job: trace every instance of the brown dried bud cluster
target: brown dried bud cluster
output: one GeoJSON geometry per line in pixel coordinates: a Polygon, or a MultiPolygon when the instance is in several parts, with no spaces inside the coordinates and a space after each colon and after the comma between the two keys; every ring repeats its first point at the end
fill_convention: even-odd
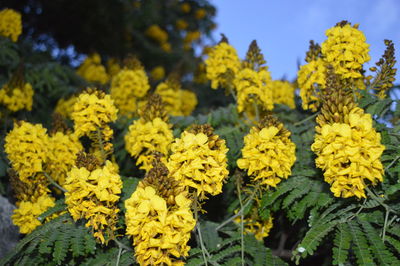
{"type": "Polygon", "coordinates": [[[310,40],[309,50],[306,52],[306,56],[305,61],[309,63],[312,61],[315,61],[316,59],[321,57],[321,49],[320,45],[312,40],[310,40]]]}
{"type": "Polygon", "coordinates": [[[140,116],[147,122],[148,121],[152,121],[157,117],[168,123],[168,113],[166,112],[164,103],[162,102],[162,98],[157,94],[152,94],[151,97],[150,95],[146,104],[139,112],[140,116]]]}
{"type": "Polygon", "coordinates": [[[262,53],[255,39],[251,43],[247,52],[245,60],[242,62],[243,66],[243,67],[252,69],[256,71],[262,70],[263,69],[267,69],[266,65],[265,67],[266,62],[262,53]]]}
{"type": "Polygon", "coordinates": [[[78,168],[85,167],[88,171],[92,171],[96,169],[101,167],[101,163],[94,155],[85,153],[85,152],[82,151],[77,154],[76,165],[78,168]]]}
{"type": "Polygon", "coordinates": [[[52,115],[52,128],[49,133],[50,133],[51,136],[56,134],[58,132],[64,133],[65,134],[69,132],[70,130],[67,125],[64,118],[60,113],[54,112],[52,115]]]}
{"type": "Polygon", "coordinates": [[[130,54],[124,59],[123,63],[124,67],[131,70],[144,69],[141,63],[137,58],[136,56],[130,54]]]}
{"type": "Polygon", "coordinates": [[[290,131],[285,128],[282,122],[281,122],[275,117],[270,113],[269,113],[264,116],[261,119],[258,124],[256,128],[259,130],[261,130],[264,128],[273,127],[271,126],[278,128],[279,132],[278,130],[277,136],[289,137],[291,135],[290,131]]]}
{"type": "Polygon", "coordinates": [[[180,182],[169,176],[169,171],[167,167],[162,163],[160,159],[162,155],[156,153],[153,163],[153,168],[149,170],[142,182],[145,187],[150,186],[154,188],[159,196],[165,199],[167,203],[171,206],[175,204],[175,196],[179,195],[179,194],[185,190],[184,186],[180,185],[180,182]]]}

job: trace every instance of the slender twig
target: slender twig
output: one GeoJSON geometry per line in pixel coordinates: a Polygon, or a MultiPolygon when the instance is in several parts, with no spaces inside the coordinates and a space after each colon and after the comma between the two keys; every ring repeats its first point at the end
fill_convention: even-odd
{"type": "Polygon", "coordinates": [[[253,106],[255,110],[256,120],[258,123],[260,120],[260,116],[258,106],[256,102],[257,101],[253,101],[253,106]]]}
{"type": "Polygon", "coordinates": [[[116,266],[119,266],[120,259],[122,250],[124,250],[120,247],[119,246],[118,256],[117,257],[116,266]]]}
{"type": "Polygon", "coordinates": [[[353,215],[348,219],[349,221],[356,217],[363,209],[365,204],[367,200],[367,198],[365,198],[364,201],[361,206],[355,214],[353,215]]]}
{"type": "Polygon", "coordinates": [[[216,226],[216,231],[220,230],[221,228],[225,226],[231,222],[236,218],[241,215],[241,214],[247,207],[252,201],[256,195],[258,191],[258,185],[257,185],[254,190],[253,192],[249,197],[246,202],[243,206],[237,213],[226,220],[217,227],[216,226]]]}
{"type": "Polygon", "coordinates": [[[195,194],[194,205],[194,212],[196,223],[196,228],[198,235],[199,240],[202,252],[202,254],[204,262],[205,265],[208,266],[208,262],[207,258],[208,257],[210,257],[210,256],[203,242],[201,231],[198,218],[198,201],[197,194],[195,194]],[[207,254],[207,257],[206,256],[207,254]]]}
{"type": "Polygon", "coordinates": [[[65,193],[68,192],[68,191],[61,186],[55,181],[54,180],[48,173],[44,172],[43,173],[50,183],[65,193]]]}
{"type": "Polygon", "coordinates": [[[128,251],[132,251],[132,248],[129,247],[124,244],[115,238],[113,239],[118,246],[120,248],[124,249],[128,251]]]}
{"type": "Polygon", "coordinates": [[[303,124],[303,123],[308,121],[314,118],[318,115],[319,115],[319,112],[316,113],[298,122],[294,123],[294,126],[297,126],[303,124]]]}
{"type": "MultiPolygon", "coordinates": [[[[246,265],[245,264],[244,259],[244,217],[243,210],[240,215],[241,217],[240,225],[241,235],[241,254],[242,266],[246,265]]],[[[237,190],[240,206],[242,210],[243,208],[243,204],[241,194],[241,186],[240,181],[241,183],[241,178],[237,178],[236,180],[237,186],[237,190]]]]}
{"type": "Polygon", "coordinates": [[[97,127],[96,131],[97,135],[100,148],[100,150],[102,157],[103,162],[105,162],[107,156],[106,155],[105,148],[104,150],[104,145],[101,132],[100,128],[97,127]]]}
{"type": "Polygon", "coordinates": [[[394,159],[389,165],[385,167],[385,172],[398,160],[400,159],[400,156],[398,156],[395,158],[394,159]]]}
{"type": "Polygon", "coordinates": [[[386,211],[384,225],[382,233],[382,242],[386,241],[385,240],[386,229],[387,227],[389,214],[390,212],[387,208],[386,211]]]}

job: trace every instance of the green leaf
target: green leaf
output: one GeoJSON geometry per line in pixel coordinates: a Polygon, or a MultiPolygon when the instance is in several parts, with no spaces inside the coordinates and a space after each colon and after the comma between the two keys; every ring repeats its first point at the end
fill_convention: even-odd
{"type": "Polygon", "coordinates": [[[348,224],[350,233],[352,237],[352,240],[354,244],[352,248],[356,256],[358,264],[361,265],[376,265],[373,260],[366,237],[365,236],[359,226],[355,221],[349,221],[348,224]]]}
{"type": "Polygon", "coordinates": [[[336,228],[336,232],[335,237],[333,243],[334,243],[333,254],[333,264],[337,265],[339,264],[343,264],[347,261],[350,247],[351,239],[351,238],[348,226],[346,223],[339,223],[337,227],[336,228]]]}

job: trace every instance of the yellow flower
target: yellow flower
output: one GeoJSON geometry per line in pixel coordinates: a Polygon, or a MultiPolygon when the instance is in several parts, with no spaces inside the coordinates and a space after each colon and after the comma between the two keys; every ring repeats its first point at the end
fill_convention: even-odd
{"type": "Polygon", "coordinates": [[[206,10],[203,8],[199,8],[201,9],[197,9],[195,12],[195,18],[199,20],[203,19],[207,14],[206,10]]]}
{"type": "Polygon", "coordinates": [[[155,67],[151,70],[150,75],[153,79],[157,81],[163,79],[165,76],[165,70],[163,66],[159,66],[155,67]]]}
{"type": "Polygon", "coordinates": [[[145,32],[146,36],[147,36],[160,43],[160,44],[165,43],[168,41],[168,33],[164,30],[159,27],[161,26],[155,25],[151,25],[151,26],[147,28],[145,32]]]}
{"type": "Polygon", "coordinates": [[[309,109],[315,112],[319,106],[320,102],[320,93],[325,89],[326,83],[326,78],[327,70],[326,63],[323,59],[319,58],[301,66],[298,72],[298,77],[297,81],[300,89],[300,96],[302,100],[302,106],[305,111],[309,109]]]}
{"type": "Polygon", "coordinates": [[[20,229],[20,233],[24,234],[28,234],[32,232],[35,228],[41,225],[41,222],[37,219],[40,215],[55,205],[55,199],[46,194],[40,196],[32,201],[23,201],[19,202],[18,208],[14,210],[14,213],[11,218],[12,218],[13,224],[17,225],[20,229]]]}
{"type": "Polygon", "coordinates": [[[124,202],[127,210],[125,216],[127,230],[126,234],[133,237],[134,241],[136,261],[141,265],[183,265],[182,257],[187,256],[190,248],[187,244],[196,222],[190,208],[192,201],[189,199],[188,194],[183,185],[168,176],[168,171],[165,166],[161,167],[156,165],[156,167],[151,169],[143,181],[140,181],[135,191],[129,199],[124,202]]]}
{"type": "Polygon", "coordinates": [[[68,210],[75,221],[82,218],[87,219],[86,227],[92,227],[95,236],[102,244],[107,243],[110,238],[114,237],[114,232],[116,231],[117,215],[119,211],[116,204],[119,200],[122,187],[122,182],[112,162],[107,160],[104,166],[90,171],[84,167],[73,167],[67,176],[65,187],[67,191],[65,194],[65,202],[68,206],[68,210]],[[105,234],[109,238],[105,239],[105,234]]]}
{"type": "Polygon", "coordinates": [[[69,133],[65,134],[61,132],[57,132],[49,138],[49,145],[48,162],[46,166],[46,171],[59,185],[63,186],[65,182],[66,175],[75,164],[78,152],[83,151],[83,146],[79,141],[78,137],[74,134],[69,133]]]}
{"type": "Polygon", "coordinates": [[[121,115],[125,115],[131,118],[133,114],[137,113],[137,99],[145,96],[150,87],[149,83],[148,78],[145,72],[142,68],[132,69],[124,69],[115,76],[112,81],[110,91],[111,97],[119,110],[121,115]]]}
{"type": "Polygon", "coordinates": [[[181,90],[181,111],[184,116],[189,116],[193,111],[197,105],[198,103],[197,97],[195,93],[188,90],[181,90]]]}
{"type": "Polygon", "coordinates": [[[168,53],[171,52],[172,48],[170,43],[166,42],[165,42],[160,45],[162,46],[160,46],[162,50],[168,53]]]}
{"type": "Polygon", "coordinates": [[[4,8],[6,9],[1,10],[0,13],[0,36],[2,36],[10,38],[13,42],[17,41],[22,32],[22,27],[21,14],[18,12],[12,9],[4,8]]]}
{"type": "Polygon", "coordinates": [[[181,134],[181,137],[175,140],[171,147],[172,154],[169,159],[167,165],[172,177],[181,182],[186,186],[195,189],[200,198],[204,198],[206,193],[216,195],[222,192],[222,186],[229,173],[227,169],[227,155],[228,149],[225,144],[225,140],[221,139],[216,135],[212,133],[212,128],[206,126],[209,133],[205,132],[193,133],[185,131],[181,134]]]}
{"type": "Polygon", "coordinates": [[[117,109],[114,105],[114,103],[110,96],[103,93],[98,92],[90,93],[86,92],[81,94],[80,94],[74,106],[74,110],[71,117],[74,122],[75,132],[79,138],[84,135],[88,135],[92,132],[102,129],[102,133],[104,134],[104,140],[106,141],[112,138],[112,129],[106,124],[113,122],[117,119],[117,109]]]}
{"type": "Polygon", "coordinates": [[[322,54],[324,55],[326,62],[334,67],[335,73],[339,75],[343,78],[358,78],[362,77],[361,71],[362,69],[362,65],[370,60],[369,51],[369,44],[366,43],[366,38],[363,32],[358,29],[358,25],[351,26],[350,23],[342,22],[326,31],[327,40],[322,43],[321,48],[322,54]]]}
{"type": "Polygon", "coordinates": [[[90,82],[98,82],[102,84],[104,84],[108,82],[109,81],[109,77],[106,71],[106,68],[102,65],[101,64],[101,59],[99,54],[95,53],[87,57],[82,64],[77,70],[77,74],[84,78],[85,79],[90,82]]]}
{"type": "Polygon", "coordinates": [[[5,150],[13,168],[18,174],[22,181],[28,183],[37,183],[42,176],[34,176],[43,171],[43,165],[48,161],[49,143],[49,139],[45,129],[39,124],[35,125],[22,121],[14,124],[14,128],[9,132],[5,138],[5,150]]]}
{"type": "Polygon", "coordinates": [[[211,87],[214,89],[221,87],[229,88],[233,85],[232,82],[235,76],[238,72],[240,68],[240,60],[235,49],[226,42],[222,42],[215,47],[210,53],[208,58],[205,62],[206,66],[207,77],[211,82],[211,87]]]}
{"type": "MultiPolygon", "coordinates": [[[[268,237],[269,233],[273,226],[273,219],[271,216],[270,218],[266,220],[256,219],[250,215],[248,216],[250,217],[245,216],[243,221],[244,225],[244,233],[247,234],[254,234],[255,238],[261,242],[264,238],[268,237]]],[[[236,224],[241,222],[241,218],[240,216],[235,219],[236,224]]]]}
{"type": "Polygon", "coordinates": [[[71,118],[71,115],[74,109],[74,105],[76,102],[78,98],[77,96],[72,96],[66,99],[64,98],[59,99],[59,100],[56,105],[55,112],[58,113],[65,118],[71,118]]]}
{"type": "Polygon", "coordinates": [[[188,26],[188,24],[185,20],[181,19],[179,19],[175,22],[177,23],[175,24],[177,29],[181,30],[185,30],[188,26]]]}
{"type": "Polygon", "coordinates": [[[238,112],[243,112],[246,105],[252,105],[252,103],[258,104],[262,106],[265,110],[273,110],[273,102],[271,86],[271,79],[270,74],[267,70],[263,69],[258,72],[249,68],[242,68],[237,74],[234,80],[234,85],[237,91],[237,104],[238,112]]]}
{"type": "Polygon", "coordinates": [[[285,81],[276,80],[271,82],[272,93],[273,103],[276,104],[283,104],[288,106],[293,109],[295,108],[295,102],[294,98],[295,94],[295,87],[290,82],[286,81],[285,81]]]}
{"type": "Polygon", "coordinates": [[[182,12],[185,13],[189,13],[191,9],[191,7],[189,3],[185,2],[186,3],[182,3],[180,7],[182,12]]]}
{"type": "Polygon", "coordinates": [[[345,198],[355,196],[359,198],[366,197],[364,190],[367,184],[364,180],[368,180],[374,185],[383,181],[383,167],[380,158],[385,148],[380,142],[380,134],[376,132],[372,125],[372,119],[370,114],[365,114],[361,108],[356,107],[350,111],[348,123],[334,123],[321,125],[321,132],[315,136],[315,141],[310,148],[317,154],[316,165],[324,171],[324,177],[325,181],[331,184],[331,190],[336,197],[341,197],[345,198]]]}
{"type": "Polygon", "coordinates": [[[118,74],[121,70],[121,66],[119,64],[117,59],[115,58],[111,58],[107,60],[107,71],[110,77],[111,78],[112,78],[118,74]]]}
{"type": "Polygon", "coordinates": [[[296,160],[295,151],[295,145],[289,138],[290,132],[283,128],[283,126],[280,122],[279,125],[273,126],[273,125],[260,128],[256,127],[251,128],[250,133],[244,137],[244,146],[242,150],[242,158],[237,161],[238,168],[247,169],[248,176],[252,176],[253,180],[258,182],[262,185],[276,187],[277,184],[281,182],[281,179],[286,178],[291,175],[291,168],[296,160]]]}
{"type": "Polygon", "coordinates": [[[32,109],[33,98],[34,92],[30,83],[24,83],[19,86],[15,87],[9,84],[5,84],[0,90],[0,103],[6,106],[10,111],[15,112],[24,109],[31,111],[32,109]]]}
{"type": "Polygon", "coordinates": [[[172,126],[158,117],[151,121],[145,121],[142,119],[137,120],[130,126],[127,135],[125,135],[125,147],[132,157],[135,157],[137,160],[136,164],[138,165],[142,164],[140,168],[147,171],[151,169],[153,158],[152,154],[154,151],[159,152],[165,156],[168,156],[170,146],[173,141],[173,134],[171,128],[172,126]]]}
{"type": "Polygon", "coordinates": [[[174,116],[179,116],[183,115],[182,110],[182,94],[181,96],[182,91],[179,82],[170,80],[166,80],[168,81],[162,82],[156,87],[155,94],[157,94],[161,96],[162,100],[165,105],[165,110],[170,114],[174,116]]]}

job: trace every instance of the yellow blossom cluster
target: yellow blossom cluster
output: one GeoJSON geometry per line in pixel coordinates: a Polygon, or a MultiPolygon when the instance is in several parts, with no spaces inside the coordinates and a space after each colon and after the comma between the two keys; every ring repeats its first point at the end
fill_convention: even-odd
{"type": "Polygon", "coordinates": [[[241,66],[240,60],[235,49],[226,42],[221,42],[213,48],[209,55],[209,57],[205,60],[207,77],[211,82],[211,87],[216,90],[218,87],[227,88],[231,88],[233,84],[232,83],[235,76],[238,72],[241,66]]]}
{"type": "Polygon", "coordinates": [[[14,42],[16,42],[21,34],[22,32],[22,25],[21,14],[18,12],[12,9],[4,8],[6,9],[1,10],[0,13],[0,36],[3,36],[9,38],[14,42]]]}
{"type": "Polygon", "coordinates": [[[24,83],[14,86],[9,83],[4,85],[0,90],[0,103],[6,106],[10,111],[15,112],[24,109],[31,111],[32,109],[33,98],[34,92],[30,83],[24,83]]]}
{"type": "Polygon", "coordinates": [[[380,142],[381,140],[380,134],[376,132],[372,125],[372,119],[370,114],[365,113],[361,108],[355,107],[349,112],[347,123],[327,123],[321,126],[320,132],[316,135],[315,141],[310,148],[317,154],[316,165],[324,171],[324,177],[325,181],[331,184],[331,190],[336,197],[341,197],[346,198],[354,196],[359,198],[366,197],[364,190],[367,185],[365,181],[369,180],[374,186],[378,181],[382,182],[383,168],[380,158],[385,148],[380,142]]]}
{"type": "Polygon", "coordinates": [[[113,99],[115,104],[120,111],[120,115],[124,115],[130,117],[137,112],[137,100],[145,96],[150,87],[147,75],[143,68],[140,67],[135,69],[124,69],[117,74],[112,80],[110,91],[111,98],[113,99]]]}
{"type": "Polygon", "coordinates": [[[194,189],[200,198],[204,198],[206,193],[216,195],[222,192],[222,186],[229,173],[227,169],[227,157],[228,148],[226,147],[225,140],[221,139],[213,133],[208,135],[206,132],[193,133],[188,131],[184,131],[179,138],[175,139],[175,141],[171,146],[172,155],[170,157],[167,165],[172,177],[181,182],[186,186],[194,189]]]}
{"type": "Polygon", "coordinates": [[[160,167],[154,167],[148,174],[143,181],[140,181],[135,191],[129,199],[124,202],[127,210],[125,217],[127,228],[127,235],[132,236],[134,240],[136,261],[141,265],[184,265],[182,257],[187,256],[190,248],[187,244],[190,238],[191,231],[194,229],[196,221],[190,208],[192,202],[188,195],[187,191],[180,183],[176,182],[168,175],[168,171],[163,170],[160,174],[160,167]]]}
{"type": "Polygon", "coordinates": [[[157,66],[153,68],[150,72],[150,77],[154,80],[159,81],[157,80],[162,80],[165,76],[165,70],[163,66],[157,66]]]}
{"type": "Polygon", "coordinates": [[[65,182],[66,176],[69,171],[75,164],[76,159],[79,152],[83,150],[83,147],[78,138],[74,133],[67,133],[57,132],[49,137],[49,145],[48,162],[45,168],[47,173],[60,185],[63,186],[65,182]]]}
{"type": "Polygon", "coordinates": [[[145,32],[146,36],[158,42],[160,46],[164,51],[169,52],[171,51],[171,46],[169,42],[168,41],[168,33],[159,26],[154,24],[148,27],[145,32]]]}
{"type": "Polygon", "coordinates": [[[107,73],[106,69],[101,63],[101,59],[99,54],[95,53],[86,58],[82,64],[77,70],[77,74],[84,78],[86,80],[90,82],[97,82],[101,84],[105,84],[109,81],[109,77],[107,73]]]}
{"type": "Polygon", "coordinates": [[[133,124],[129,126],[129,130],[125,138],[125,145],[126,149],[130,154],[133,157],[137,158],[136,164],[141,165],[140,168],[148,172],[152,167],[152,162],[154,157],[153,152],[159,152],[165,156],[168,155],[170,146],[173,141],[173,134],[171,128],[172,126],[167,122],[158,117],[157,117],[151,121],[146,121],[143,119],[136,120],[133,124]]]}
{"type": "Polygon", "coordinates": [[[176,81],[169,80],[160,83],[155,89],[155,93],[161,96],[163,103],[164,101],[166,111],[171,115],[176,116],[190,115],[195,108],[198,102],[197,99],[196,94],[190,91],[186,90],[182,90],[180,84],[176,81]]]}
{"type": "Polygon", "coordinates": [[[326,63],[321,57],[306,64],[301,66],[298,72],[298,77],[297,81],[300,89],[300,96],[302,100],[302,108],[306,110],[310,109],[314,112],[316,112],[319,105],[321,89],[322,90],[326,87],[326,76],[327,70],[326,63]]]}
{"type": "Polygon", "coordinates": [[[71,118],[71,115],[74,109],[74,105],[76,102],[78,98],[79,97],[74,95],[68,98],[63,98],[59,99],[56,105],[54,112],[58,113],[65,118],[71,118]]]}
{"type": "Polygon", "coordinates": [[[21,181],[28,183],[38,183],[41,176],[37,174],[43,171],[44,165],[48,161],[49,143],[49,138],[45,129],[40,124],[34,125],[24,121],[15,124],[13,130],[10,131],[5,138],[5,151],[7,154],[13,168],[18,174],[21,181]]]}
{"type": "Polygon", "coordinates": [[[271,86],[271,77],[269,72],[265,69],[261,69],[260,71],[256,71],[249,68],[242,68],[237,74],[234,80],[234,86],[237,92],[237,108],[239,113],[244,111],[248,107],[252,108],[254,104],[260,105],[266,110],[273,110],[273,102],[271,86]]]}
{"type": "Polygon", "coordinates": [[[90,137],[92,133],[98,133],[101,131],[103,140],[106,141],[111,140],[113,132],[107,123],[114,122],[117,118],[117,109],[114,105],[114,103],[110,96],[98,91],[88,91],[79,95],[78,99],[74,105],[74,109],[71,115],[71,117],[74,122],[74,126],[75,134],[79,137],[86,135],[90,137]]]}
{"type": "Polygon", "coordinates": [[[196,41],[201,38],[201,33],[198,31],[188,31],[185,36],[183,40],[183,46],[184,50],[188,50],[192,47],[192,43],[196,41]]]}
{"type": "Polygon", "coordinates": [[[244,146],[242,150],[242,158],[237,160],[237,164],[239,168],[247,170],[249,176],[252,176],[253,180],[260,183],[262,185],[275,187],[284,178],[288,178],[291,173],[291,168],[296,160],[295,151],[295,145],[289,138],[290,132],[284,129],[282,124],[265,126],[265,127],[260,124],[262,128],[256,127],[252,127],[249,134],[244,137],[244,146]]]}
{"type": "Polygon", "coordinates": [[[55,199],[47,194],[44,194],[30,201],[22,201],[18,203],[18,208],[14,210],[14,212],[11,218],[14,224],[20,228],[20,233],[24,234],[28,234],[32,232],[35,228],[41,225],[41,222],[37,219],[40,215],[55,205],[55,199]]]}
{"type": "Polygon", "coordinates": [[[180,30],[184,30],[188,27],[188,23],[184,20],[182,19],[178,19],[175,24],[176,28],[180,30]]]}
{"type": "Polygon", "coordinates": [[[295,88],[292,83],[291,83],[287,81],[275,80],[271,82],[271,87],[273,102],[275,104],[283,104],[288,106],[293,109],[295,108],[295,98],[294,100],[295,92],[295,88]]]}
{"type": "Polygon", "coordinates": [[[65,202],[71,215],[75,221],[83,218],[87,220],[86,227],[91,227],[94,232],[94,237],[98,239],[102,244],[107,243],[109,239],[114,237],[114,232],[116,231],[117,215],[119,211],[115,204],[119,201],[122,186],[122,182],[112,162],[107,160],[103,166],[90,171],[85,167],[74,167],[68,172],[65,184],[66,193],[65,194],[65,202]]]}
{"type": "Polygon", "coordinates": [[[332,68],[334,74],[347,86],[357,89],[366,89],[363,79],[362,68],[364,63],[370,61],[369,50],[369,44],[366,43],[366,39],[364,33],[358,29],[358,25],[351,26],[347,21],[343,21],[326,31],[327,39],[322,43],[321,47],[312,43],[306,59],[307,64],[301,66],[298,72],[298,85],[300,89],[300,94],[302,101],[302,105],[305,110],[309,109],[315,112],[320,105],[322,92],[326,89],[326,79],[328,71],[328,67],[332,68]]]}
{"type": "MultiPolygon", "coordinates": [[[[271,217],[266,220],[263,220],[249,216],[250,217],[245,216],[243,220],[244,226],[244,233],[247,234],[253,234],[257,240],[261,241],[265,238],[268,237],[269,233],[273,226],[273,218],[271,217]]],[[[235,220],[236,224],[241,222],[241,218],[239,215],[235,220]]]]}
{"type": "Polygon", "coordinates": [[[180,7],[182,12],[185,13],[189,13],[191,11],[191,7],[189,3],[185,2],[183,3],[182,3],[180,7]]]}
{"type": "Polygon", "coordinates": [[[196,10],[195,13],[195,18],[199,20],[203,19],[207,14],[206,10],[204,8],[200,8],[196,10]]]}
{"type": "Polygon", "coordinates": [[[366,43],[366,38],[363,32],[358,29],[358,25],[351,26],[348,22],[343,25],[337,25],[334,27],[327,30],[325,34],[328,38],[321,44],[321,50],[327,63],[333,66],[335,73],[339,75],[343,78],[361,78],[362,65],[370,60],[369,51],[369,44],[366,43]]]}

